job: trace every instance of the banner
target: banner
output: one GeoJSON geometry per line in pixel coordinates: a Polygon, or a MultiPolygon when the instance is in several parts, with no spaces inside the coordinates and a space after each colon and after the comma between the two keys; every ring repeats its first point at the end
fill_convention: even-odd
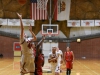
{"type": "Polygon", "coordinates": [[[34,26],[34,20],[28,19],[22,19],[23,25],[26,26],[30,26],[31,23],[31,26],[34,26]]]}
{"type": "Polygon", "coordinates": [[[21,51],[21,47],[19,42],[14,42],[13,47],[13,51],[21,51]]]}
{"type": "Polygon", "coordinates": [[[100,26],[100,20],[95,20],[95,26],[100,26]]]}
{"type": "Polygon", "coordinates": [[[0,17],[0,25],[7,25],[7,19],[1,19],[0,17]]]}
{"type": "Polygon", "coordinates": [[[54,19],[57,20],[69,20],[70,11],[71,1],[72,0],[54,0],[54,7],[55,5],[54,9],[55,7],[54,14],[54,19]]]}
{"type": "Polygon", "coordinates": [[[81,26],[84,27],[90,27],[94,26],[94,20],[81,20],[81,26]]]}
{"type": "Polygon", "coordinates": [[[20,20],[18,19],[8,19],[8,26],[20,26],[20,20]]]}
{"type": "Polygon", "coordinates": [[[80,27],[80,20],[67,20],[67,27],[80,27]]]}
{"type": "Polygon", "coordinates": [[[48,0],[30,0],[31,4],[31,19],[36,20],[47,20],[48,19],[47,16],[47,4],[48,0]]]}
{"type": "MultiPolygon", "coordinates": [[[[8,19],[8,26],[20,26],[20,20],[18,19],[8,19]]],[[[34,25],[34,20],[28,19],[22,19],[23,25],[26,26],[30,26],[30,23],[33,27],[34,25]]]]}

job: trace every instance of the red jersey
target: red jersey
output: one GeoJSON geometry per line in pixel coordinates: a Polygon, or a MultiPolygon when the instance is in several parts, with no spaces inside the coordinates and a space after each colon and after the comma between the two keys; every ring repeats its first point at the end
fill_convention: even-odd
{"type": "Polygon", "coordinates": [[[65,57],[66,61],[73,61],[73,55],[72,51],[68,51],[70,52],[65,52],[65,57]]]}
{"type": "Polygon", "coordinates": [[[36,60],[37,67],[43,66],[42,65],[43,61],[44,63],[44,58],[43,54],[39,54],[38,59],[39,60],[36,60]]]}
{"type": "Polygon", "coordinates": [[[36,69],[36,73],[35,71],[36,75],[42,75],[42,68],[44,60],[44,58],[43,54],[39,54],[39,55],[35,61],[36,66],[35,64],[36,69]]]}
{"type": "Polygon", "coordinates": [[[71,51],[67,52],[65,52],[65,56],[66,64],[66,68],[71,69],[73,68],[73,62],[72,64],[73,60],[73,52],[71,51]]]}
{"type": "Polygon", "coordinates": [[[33,55],[36,56],[36,49],[33,49],[33,55]]]}

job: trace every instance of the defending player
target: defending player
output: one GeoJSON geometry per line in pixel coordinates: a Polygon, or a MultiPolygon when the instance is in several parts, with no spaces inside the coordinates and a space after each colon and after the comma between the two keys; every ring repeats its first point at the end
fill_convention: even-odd
{"type": "Polygon", "coordinates": [[[66,65],[67,70],[66,75],[70,75],[71,74],[71,70],[73,67],[74,54],[72,50],[71,52],[69,46],[68,48],[67,46],[66,51],[64,54],[64,58],[66,65]]]}
{"type": "Polygon", "coordinates": [[[42,50],[41,46],[45,38],[45,36],[43,36],[39,43],[36,45],[36,51],[35,64],[35,75],[42,75],[42,68],[44,64],[44,55],[42,54],[42,50]]]}

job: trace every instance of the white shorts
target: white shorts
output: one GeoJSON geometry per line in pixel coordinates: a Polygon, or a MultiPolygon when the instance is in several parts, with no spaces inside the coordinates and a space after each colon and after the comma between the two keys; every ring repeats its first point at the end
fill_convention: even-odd
{"type": "Polygon", "coordinates": [[[22,55],[21,59],[20,68],[22,73],[34,73],[35,72],[35,68],[34,57],[33,55],[27,55],[29,56],[22,55]]]}
{"type": "Polygon", "coordinates": [[[59,72],[60,74],[60,65],[59,63],[56,67],[55,72],[59,72]]]}

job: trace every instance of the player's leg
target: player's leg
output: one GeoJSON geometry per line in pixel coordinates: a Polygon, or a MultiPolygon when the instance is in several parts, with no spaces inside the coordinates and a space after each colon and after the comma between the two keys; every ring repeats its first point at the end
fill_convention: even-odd
{"type": "Polygon", "coordinates": [[[69,73],[71,65],[70,66],[70,62],[67,62],[67,68],[66,75],[71,75],[69,73]]]}
{"type": "Polygon", "coordinates": [[[24,75],[24,73],[20,73],[20,75],[24,75]]]}
{"type": "Polygon", "coordinates": [[[58,72],[56,72],[55,75],[60,75],[60,73],[58,72]]]}
{"type": "Polygon", "coordinates": [[[58,65],[56,66],[55,75],[60,75],[60,65],[58,65]]]}
{"type": "Polygon", "coordinates": [[[30,75],[34,75],[34,73],[30,73],[30,75]]]}
{"type": "Polygon", "coordinates": [[[51,68],[52,74],[53,75],[55,75],[55,71],[54,67],[51,68]]]}
{"type": "Polygon", "coordinates": [[[66,75],[69,75],[69,70],[67,68],[66,72],[66,75]]]}
{"type": "Polygon", "coordinates": [[[69,69],[69,75],[71,74],[71,69],[69,69]]]}
{"type": "Polygon", "coordinates": [[[54,64],[52,65],[51,66],[52,75],[55,75],[56,64],[54,64]]]}
{"type": "Polygon", "coordinates": [[[66,75],[70,75],[71,73],[71,69],[67,69],[66,75]]]}
{"type": "Polygon", "coordinates": [[[20,66],[20,75],[24,75],[24,73],[23,70],[24,72],[22,65],[23,67],[22,62],[22,61],[21,59],[20,66]]]}
{"type": "Polygon", "coordinates": [[[71,74],[71,70],[73,65],[71,61],[69,64],[69,75],[71,74]]]}

